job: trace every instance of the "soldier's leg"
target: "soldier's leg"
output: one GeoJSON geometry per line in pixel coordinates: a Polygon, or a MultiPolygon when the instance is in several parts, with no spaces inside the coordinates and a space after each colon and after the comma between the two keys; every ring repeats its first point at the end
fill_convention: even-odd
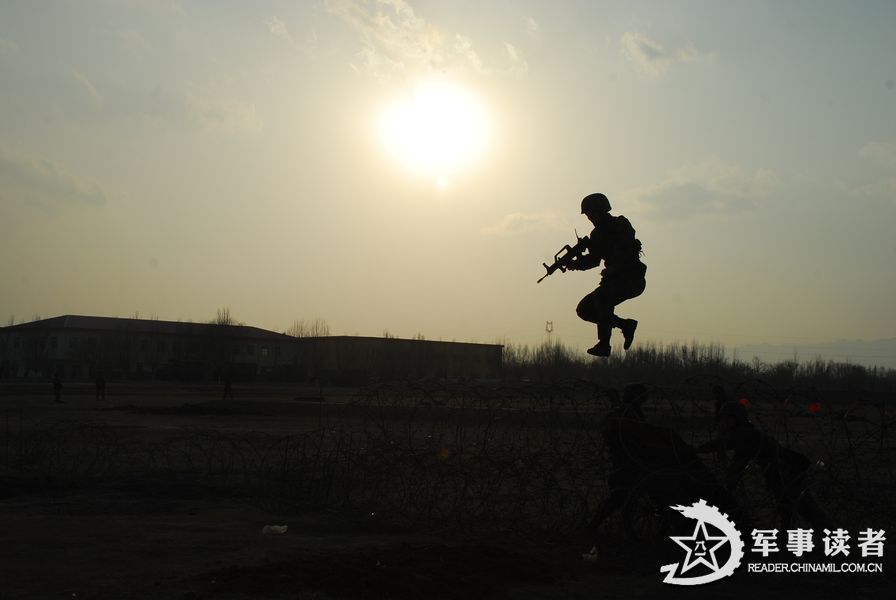
{"type": "Polygon", "coordinates": [[[579,317],[584,320],[593,323],[597,323],[598,317],[595,298],[598,290],[595,290],[581,299],[576,308],[576,312],[579,317]]]}
{"type": "Polygon", "coordinates": [[[597,323],[598,331],[599,344],[604,345],[609,348],[613,327],[618,327],[621,320],[614,313],[615,306],[621,301],[622,290],[620,288],[619,282],[615,280],[604,280],[596,291],[596,296],[595,300],[597,309],[598,319],[597,323]]]}
{"type": "Polygon", "coordinates": [[[598,343],[587,351],[594,356],[608,356],[610,352],[610,338],[612,334],[613,313],[612,292],[612,286],[608,287],[603,282],[596,290],[584,298],[580,304],[581,312],[578,313],[584,318],[583,314],[588,316],[587,320],[597,324],[598,343]]]}
{"type": "Polygon", "coordinates": [[[644,290],[646,285],[644,277],[639,274],[635,276],[612,276],[603,278],[598,288],[581,300],[577,308],[577,314],[583,319],[597,324],[598,344],[587,351],[594,356],[608,356],[610,352],[610,341],[613,327],[621,329],[625,340],[624,349],[628,349],[632,342],[637,321],[618,317],[614,312],[615,306],[626,300],[640,295],[644,290]]]}
{"type": "Polygon", "coordinates": [[[596,544],[600,538],[600,528],[604,521],[623,506],[630,492],[629,488],[615,487],[610,489],[607,496],[602,499],[594,516],[588,526],[588,532],[592,542],[596,544]]]}
{"type": "Polygon", "coordinates": [[[815,500],[814,496],[808,486],[806,473],[805,471],[793,478],[788,487],[788,491],[793,504],[793,510],[813,527],[817,531],[827,528],[831,528],[831,524],[829,518],[815,500]]]}
{"type": "MultiPolygon", "coordinates": [[[[639,296],[646,289],[646,281],[643,275],[638,274],[618,281],[613,283],[612,290],[615,296],[612,298],[614,306],[619,304],[626,300],[639,296]]],[[[612,315],[612,327],[618,328],[622,331],[624,340],[624,349],[628,350],[633,342],[634,334],[638,324],[637,320],[622,318],[614,314],[612,315]]]]}
{"type": "Polygon", "coordinates": [[[592,542],[596,545],[600,542],[600,527],[606,519],[618,510],[622,508],[634,485],[632,474],[624,469],[616,469],[609,474],[608,481],[608,494],[602,499],[594,516],[587,527],[592,542]]]}
{"type": "Polygon", "coordinates": [[[601,334],[606,335],[606,327],[601,325],[601,321],[607,319],[603,313],[600,298],[600,287],[581,299],[576,308],[577,315],[582,319],[597,325],[598,343],[587,351],[591,354],[598,356],[607,356],[609,353],[609,343],[604,348],[600,344],[600,340],[604,339],[601,334]]]}

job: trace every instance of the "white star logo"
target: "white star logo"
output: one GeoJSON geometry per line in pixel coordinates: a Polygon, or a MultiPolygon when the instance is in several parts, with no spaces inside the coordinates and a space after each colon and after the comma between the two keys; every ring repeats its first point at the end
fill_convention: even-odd
{"type": "Polygon", "coordinates": [[[694,532],[691,536],[671,536],[672,540],[686,550],[686,556],[680,572],[684,573],[700,563],[714,571],[718,571],[719,567],[714,551],[730,540],[725,536],[711,536],[707,534],[705,522],[700,520],[696,526],[694,532]],[[707,547],[711,542],[716,542],[708,550],[707,547]]]}
{"type": "Polygon", "coordinates": [[[686,551],[684,563],[673,563],[661,566],[660,572],[667,574],[662,583],[674,585],[694,586],[712,582],[733,575],[744,556],[744,546],[740,533],[734,523],[714,506],[707,504],[705,500],[701,499],[689,505],[672,505],[671,508],[679,512],[686,518],[695,520],[697,524],[691,536],[669,536],[672,540],[686,551]],[[724,564],[720,567],[715,552],[727,542],[730,546],[730,551],[724,564]],[[680,575],[686,571],[692,570],[696,565],[703,565],[706,573],[682,577],[680,575]],[[707,525],[711,527],[721,535],[708,535],[707,525]]]}

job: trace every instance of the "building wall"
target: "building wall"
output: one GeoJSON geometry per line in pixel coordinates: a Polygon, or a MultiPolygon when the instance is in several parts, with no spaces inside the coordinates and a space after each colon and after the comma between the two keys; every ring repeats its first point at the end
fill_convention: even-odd
{"type": "Polygon", "coordinates": [[[56,328],[41,330],[0,331],[0,369],[5,377],[51,377],[57,370],[65,379],[87,380],[102,370],[107,378],[219,379],[229,372],[237,379],[250,379],[273,372],[289,358],[289,345],[283,342],[261,339],[165,332],[124,332],[56,328]]]}
{"type": "Polygon", "coordinates": [[[488,378],[500,376],[503,347],[496,345],[474,344],[388,338],[336,337],[306,338],[297,340],[297,359],[306,374],[325,378],[349,380],[354,379],[373,380],[435,378],[488,378]]]}
{"type": "Polygon", "coordinates": [[[103,328],[69,327],[61,317],[21,326],[0,328],[0,377],[31,377],[48,378],[58,371],[65,379],[88,380],[102,370],[107,379],[131,378],[195,380],[219,380],[229,375],[236,381],[258,379],[305,381],[311,380],[354,384],[380,380],[434,378],[494,378],[501,372],[502,346],[494,345],[383,338],[338,336],[314,338],[294,338],[253,328],[234,328],[201,324],[143,321],[135,325],[134,320],[90,318],[103,324],[103,328]]]}

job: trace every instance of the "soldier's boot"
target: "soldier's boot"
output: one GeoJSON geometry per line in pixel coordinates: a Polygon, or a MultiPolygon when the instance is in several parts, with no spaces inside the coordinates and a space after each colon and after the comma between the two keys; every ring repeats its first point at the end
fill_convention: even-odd
{"type": "Polygon", "coordinates": [[[588,354],[598,357],[606,357],[610,356],[611,352],[611,348],[609,343],[599,342],[587,350],[588,354]]]}
{"type": "Polygon", "coordinates": [[[610,337],[612,331],[612,327],[609,323],[603,322],[597,323],[598,343],[587,350],[588,354],[599,357],[606,357],[611,354],[610,337]]]}
{"type": "Polygon", "coordinates": [[[624,342],[623,348],[627,350],[631,347],[634,337],[635,331],[639,321],[632,319],[623,319],[620,328],[622,331],[624,342]]]}

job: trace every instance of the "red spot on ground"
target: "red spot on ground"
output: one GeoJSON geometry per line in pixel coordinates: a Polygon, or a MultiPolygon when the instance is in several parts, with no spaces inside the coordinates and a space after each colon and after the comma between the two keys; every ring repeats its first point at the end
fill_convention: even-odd
{"type": "Polygon", "coordinates": [[[810,413],[815,414],[816,414],[822,410],[822,406],[821,403],[817,402],[813,402],[808,405],[808,409],[810,413]]]}

